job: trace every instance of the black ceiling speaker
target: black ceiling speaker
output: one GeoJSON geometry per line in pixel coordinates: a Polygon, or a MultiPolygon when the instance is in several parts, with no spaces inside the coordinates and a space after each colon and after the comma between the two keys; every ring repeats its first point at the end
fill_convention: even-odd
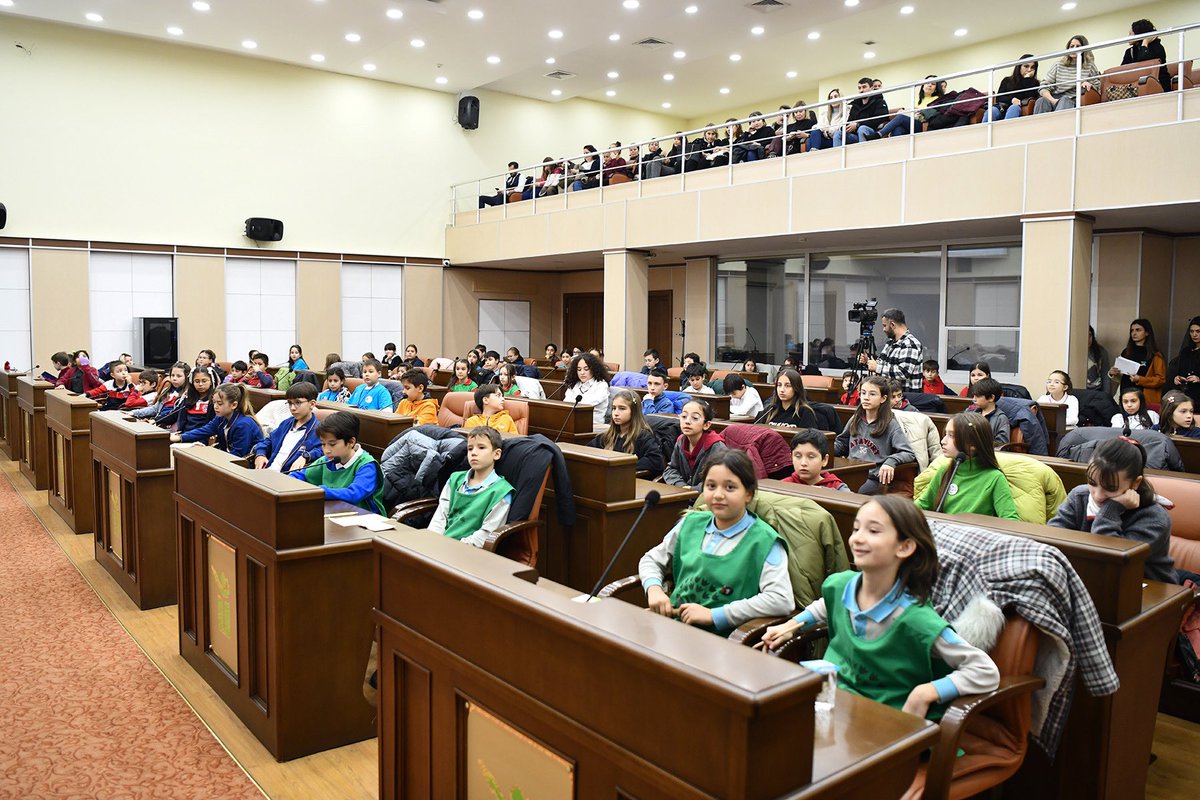
{"type": "Polygon", "coordinates": [[[279,220],[267,218],[257,218],[253,217],[245,220],[245,236],[256,241],[280,241],[283,237],[283,223],[279,220]]]}
{"type": "Polygon", "coordinates": [[[0,229],[3,229],[5,227],[7,218],[7,213],[5,205],[2,203],[0,203],[0,229]]]}
{"type": "Polygon", "coordinates": [[[459,98],[458,105],[458,124],[465,129],[474,130],[479,127],[480,101],[478,97],[471,95],[464,95],[459,98]]]}

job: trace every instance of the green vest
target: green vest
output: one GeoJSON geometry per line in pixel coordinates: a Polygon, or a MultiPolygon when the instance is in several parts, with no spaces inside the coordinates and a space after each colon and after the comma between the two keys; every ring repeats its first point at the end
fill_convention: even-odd
{"type": "Polygon", "coordinates": [[[676,540],[672,564],[675,587],[669,598],[675,608],[685,603],[695,603],[710,609],[722,607],[732,602],[749,598],[758,594],[762,570],[769,552],[776,541],[782,541],[770,526],[756,517],[751,525],[740,537],[733,550],[723,555],[714,555],[701,552],[707,526],[712,519],[712,514],[691,512],[685,516],[676,540]]]}
{"type": "MultiPolygon", "coordinates": [[[[950,674],[949,666],[930,655],[936,639],[948,625],[930,605],[913,603],[902,612],[879,638],[869,641],[855,635],[849,611],[843,604],[844,587],[858,575],[852,570],[828,576],[822,587],[828,618],[830,639],[825,658],[838,666],[838,687],[901,710],[912,689],[950,674]]],[[[926,716],[932,720],[940,719],[945,710],[945,705],[933,704],[926,716]]]]}
{"type": "Polygon", "coordinates": [[[479,388],[477,383],[472,381],[467,384],[456,383],[452,385],[450,391],[453,392],[472,392],[479,388]]]}
{"type": "Polygon", "coordinates": [[[445,536],[458,540],[462,540],[479,531],[486,516],[497,503],[514,490],[510,483],[502,477],[483,489],[471,494],[464,494],[459,491],[471,470],[453,473],[449,482],[450,492],[449,508],[447,509],[445,536]]]}
{"type": "Polygon", "coordinates": [[[387,516],[382,499],[384,483],[381,468],[371,455],[362,449],[357,457],[343,468],[334,471],[325,461],[304,471],[304,478],[308,483],[325,487],[339,489],[348,488],[354,481],[356,474],[363,469],[374,470],[376,477],[375,488],[369,497],[357,505],[369,511],[383,516],[387,516]]]}

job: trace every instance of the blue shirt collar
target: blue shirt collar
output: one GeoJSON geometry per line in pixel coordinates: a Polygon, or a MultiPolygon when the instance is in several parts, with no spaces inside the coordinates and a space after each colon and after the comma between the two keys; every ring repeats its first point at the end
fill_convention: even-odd
{"type": "Polygon", "coordinates": [[[492,472],[488,475],[481,484],[474,486],[469,485],[470,473],[469,469],[466,477],[464,478],[459,491],[463,494],[473,494],[493,484],[500,479],[499,473],[493,468],[492,472]]]}
{"type": "Polygon", "coordinates": [[[735,524],[724,530],[721,530],[716,527],[715,515],[706,528],[706,533],[719,536],[727,539],[732,538],[746,531],[754,522],[755,518],[750,512],[746,511],[741,518],[735,524]]]}
{"type": "Polygon", "coordinates": [[[884,597],[872,607],[864,611],[859,608],[856,595],[862,580],[862,573],[857,573],[854,578],[846,584],[843,595],[843,604],[849,611],[852,617],[865,617],[877,623],[881,623],[899,607],[906,607],[912,603],[913,599],[903,591],[899,579],[884,597]]]}

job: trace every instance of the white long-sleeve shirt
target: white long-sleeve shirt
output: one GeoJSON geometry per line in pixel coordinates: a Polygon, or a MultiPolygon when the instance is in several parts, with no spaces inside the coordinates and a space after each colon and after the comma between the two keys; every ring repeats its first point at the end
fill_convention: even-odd
{"type": "Polygon", "coordinates": [[[1078,422],[1079,407],[1078,400],[1075,396],[1069,394],[1065,395],[1062,400],[1056,400],[1048,393],[1037,398],[1036,403],[1059,403],[1067,405],[1066,418],[1066,424],[1069,428],[1077,426],[1078,422]]]}
{"type": "Polygon", "coordinates": [[[761,414],[764,408],[761,396],[753,387],[747,387],[740,398],[731,396],[730,403],[730,415],[736,417],[749,417],[754,418],[761,414]]]}
{"type": "Polygon", "coordinates": [[[608,382],[591,379],[587,381],[579,383],[567,389],[564,398],[568,402],[576,402],[577,397],[579,405],[589,405],[593,407],[593,425],[603,425],[609,406],[609,386],[608,382]]]}

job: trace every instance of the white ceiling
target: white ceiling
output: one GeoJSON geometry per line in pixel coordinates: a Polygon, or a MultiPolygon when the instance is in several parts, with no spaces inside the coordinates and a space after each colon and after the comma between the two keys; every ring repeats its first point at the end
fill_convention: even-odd
{"type": "Polygon", "coordinates": [[[208,0],[210,11],[194,11],[191,0],[0,0],[0,12],[134,35],[454,93],[484,88],[554,102],[578,96],[661,113],[667,101],[672,115],[690,119],[722,108],[788,94],[790,86],[813,86],[819,78],[1063,22],[1118,10],[1129,4],[1120,0],[1081,0],[1073,11],[1062,11],[1060,0],[1009,0],[984,3],[977,0],[862,0],[853,8],[839,0],[777,0],[788,4],[766,13],[753,0],[640,0],[640,7],[629,11],[620,0],[208,0]],[[651,36],[670,43],[652,51],[633,43],[651,36]],[[544,76],[557,68],[577,75],[560,82],[544,76]],[[389,8],[404,12],[400,20],[385,16],[389,8]],[[467,17],[472,9],[484,12],[481,20],[467,17]],[[863,60],[866,49],[877,53],[874,61],[863,60]],[[88,13],[102,15],[102,22],[87,21],[88,13]],[[242,41],[253,40],[258,47],[246,50],[242,41]],[[549,38],[550,30],[562,31],[562,39],[549,38]],[[899,13],[906,4],[915,7],[912,14],[899,13]],[[178,36],[167,32],[171,25],[183,30],[178,36]],[[411,46],[412,39],[424,40],[424,48],[411,46]],[[689,4],[698,7],[697,14],[684,13],[689,4]],[[359,42],[346,41],[346,34],[358,34],[359,42]],[[967,28],[967,36],[955,37],[957,28],[967,28]],[[499,64],[488,64],[488,56],[499,56],[499,64]]]}

